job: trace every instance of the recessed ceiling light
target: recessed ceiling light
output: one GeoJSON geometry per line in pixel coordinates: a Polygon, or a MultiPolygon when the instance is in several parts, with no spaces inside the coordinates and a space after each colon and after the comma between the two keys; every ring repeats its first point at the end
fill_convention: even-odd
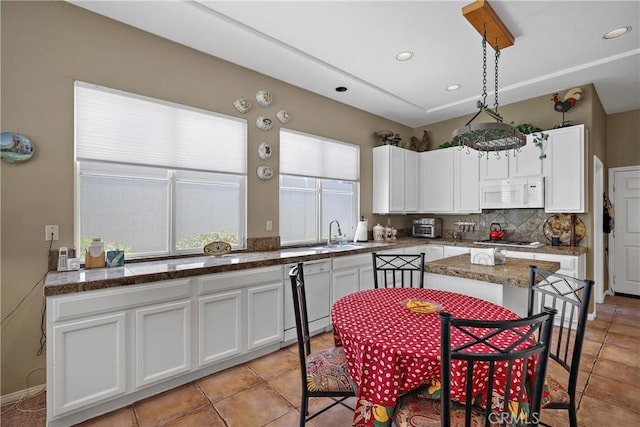
{"type": "Polygon", "coordinates": [[[461,88],[461,85],[457,84],[452,84],[454,85],[447,86],[446,89],[448,91],[453,91],[457,90],[461,88]]]}
{"type": "Polygon", "coordinates": [[[340,86],[335,88],[335,91],[340,92],[346,92],[348,89],[347,88],[343,86],[340,86]]]}
{"type": "Polygon", "coordinates": [[[410,51],[404,51],[397,54],[396,59],[399,61],[406,61],[411,59],[414,55],[414,53],[410,51]]]}
{"type": "Polygon", "coordinates": [[[632,27],[630,26],[624,26],[626,27],[622,27],[614,29],[609,31],[603,35],[603,39],[613,39],[621,36],[631,31],[632,27]]]}

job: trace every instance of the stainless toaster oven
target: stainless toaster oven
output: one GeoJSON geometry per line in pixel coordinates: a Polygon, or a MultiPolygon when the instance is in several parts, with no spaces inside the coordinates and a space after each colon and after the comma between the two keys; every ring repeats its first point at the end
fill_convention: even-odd
{"type": "Polygon", "coordinates": [[[412,227],[412,237],[420,237],[435,238],[442,237],[442,222],[441,218],[422,218],[418,219],[414,219],[412,227]]]}

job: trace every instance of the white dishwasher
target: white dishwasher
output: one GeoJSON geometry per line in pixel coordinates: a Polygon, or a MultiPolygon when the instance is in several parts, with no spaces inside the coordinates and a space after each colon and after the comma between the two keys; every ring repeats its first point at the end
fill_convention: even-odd
{"type": "MultiPolygon", "coordinates": [[[[323,331],[330,325],[330,321],[329,317],[330,313],[331,297],[330,293],[331,287],[331,260],[317,260],[303,263],[303,269],[308,316],[310,333],[323,331]]],[[[284,270],[285,299],[284,304],[285,309],[284,316],[284,342],[287,343],[292,340],[296,340],[295,318],[293,306],[293,297],[289,271],[298,264],[287,264],[284,270]]]]}

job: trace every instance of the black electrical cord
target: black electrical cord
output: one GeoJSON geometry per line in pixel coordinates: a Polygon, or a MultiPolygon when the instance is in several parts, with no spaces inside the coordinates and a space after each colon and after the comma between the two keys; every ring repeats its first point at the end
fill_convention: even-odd
{"type": "MultiPolygon", "coordinates": [[[[34,291],[39,284],[44,281],[48,273],[48,267],[47,272],[36,282],[30,290],[21,300],[11,312],[4,316],[0,322],[0,326],[4,326],[5,322],[15,313],[28,297],[31,296],[34,291]]],[[[53,237],[50,242],[49,251],[51,250],[53,242],[53,237]]],[[[44,323],[44,319],[41,323],[41,330],[44,323]]],[[[47,254],[47,260],[49,255],[47,254]]],[[[42,338],[41,341],[42,343],[42,338]]]]}

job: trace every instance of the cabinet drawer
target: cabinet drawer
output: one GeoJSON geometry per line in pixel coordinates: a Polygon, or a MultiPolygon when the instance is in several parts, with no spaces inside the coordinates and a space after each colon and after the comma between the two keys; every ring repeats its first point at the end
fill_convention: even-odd
{"type": "Polygon", "coordinates": [[[372,263],[372,257],[370,253],[366,253],[368,254],[363,254],[348,256],[339,257],[333,258],[333,270],[339,270],[344,269],[355,268],[368,265],[372,263]]]}
{"type": "Polygon", "coordinates": [[[282,266],[276,266],[272,267],[258,268],[231,272],[219,273],[197,278],[198,288],[198,293],[200,295],[221,290],[239,288],[257,284],[281,281],[283,276],[282,266]]]}
{"type": "Polygon", "coordinates": [[[175,280],[164,281],[126,287],[120,287],[104,290],[80,293],[51,298],[51,307],[54,321],[58,321],[113,311],[121,311],[129,308],[189,297],[191,292],[191,279],[177,279],[175,280]]]}

